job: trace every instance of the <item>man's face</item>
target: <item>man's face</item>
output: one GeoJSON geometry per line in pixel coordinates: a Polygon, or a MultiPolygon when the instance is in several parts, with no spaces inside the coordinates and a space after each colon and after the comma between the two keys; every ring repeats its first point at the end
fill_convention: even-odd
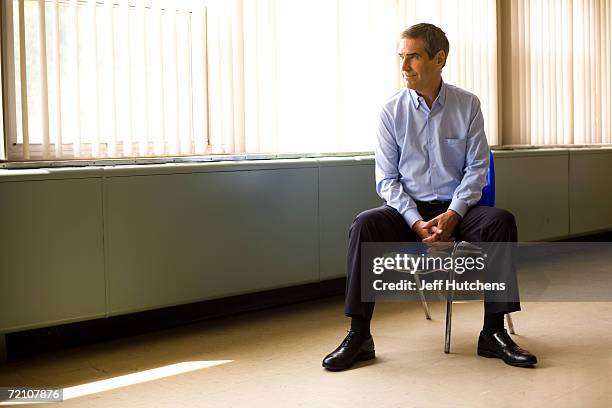
{"type": "Polygon", "coordinates": [[[409,38],[407,39],[401,39],[398,45],[398,54],[400,58],[400,65],[405,84],[409,88],[413,89],[418,92],[426,90],[436,84],[441,75],[441,71],[444,61],[445,56],[443,51],[439,51],[437,55],[430,59],[424,48],[424,41],[420,38],[409,38]]]}

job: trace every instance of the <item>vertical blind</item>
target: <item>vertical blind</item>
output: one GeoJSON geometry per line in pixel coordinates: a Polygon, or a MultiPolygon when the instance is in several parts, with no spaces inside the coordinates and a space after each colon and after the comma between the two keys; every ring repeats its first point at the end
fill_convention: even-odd
{"type": "Polygon", "coordinates": [[[496,81],[496,29],[494,0],[462,0],[461,4],[404,0],[84,0],[16,0],[7,2],[4,25],[15,59],[9,74],[15,105],[4,113],[8,120],[9,158],[16,160],[194,155],[211,154],[369,151],[373,149],[375,121],[381,104],[401,86],[395,46],[399,32],[414,22],[431,22],[445,28],[452,44],[445,79],[479,94],[485,111],[487,133],[493,145],[497,142],[496,81]],[[468,17],[487,24],[461,24],[468,17]]]}
{"type": "Polygon", "coordinates": [[[504,144],[532,144],[536,145],[567,144],[592,144],[612,142],[612,46],[611,38],[612,26],[612,5],[610,0],[510,0],[511,36],[511,78],[503,85],[510,98],[510,113],[504,136],[504,144]]]}
{"type": "Polygon", "coordinates": [[[444,27],[451,41],[450,58],[443,74],[448,81],[480,95],[486,120],[485,128],[491,144],[497,144],[497,53],[496,2],[492,0],[458,0],[450,2],[439,0],[262,0],[252,1],[233,0],[222,2],[210,2],[208,8],[210,36],[218,39],[209,47],[211,140],[214,154],[245,150],[249,152],[323,152],[372,150],[374,143],[374,124],[383,102],[401,86],[396,50],[398,34],[413,23],[426,21],[444,27]],[[485,25],[464,24],[467,17],[485,25]]]}
{"type": "Polygon", "coordinates": [[[445,28],[451,43],[450,59],[443,75],[450,82],[466,88],[480,96],[486,119],[486,130],[491,144],[497,144],[497,67],[496,2],[492,0],[464,0],[459,2],[400,0],[266,0],[251,1],[229,0],[224,2],[209,2],[208,13],[209,41],[210,127],[213,153],[248,152],[331,152],[372,150],[374,142],[374,124],[381,106],[401,85],[396,49],[398,36],[402,30],[417,22],[430,22],[445,28]],[[475,24],[464,24],[468,17],[475,24]]]}
{"type": "Polygon", "coordinates": [[[381,104],[401,86],[396,49],[398,33],[415,22],[431,22],[444,28],[451,41],[450,57],[444,74],[447,81],[471,90],[480,97],[486,119],[486,130],[492,144],[497,143],[496,13],[494,0],[463,0],[459,2],[396,0],[18,0],[5,2],[5,51],[14,53],[14,65],[8,64],[9,91],[15,106],[6,110],[10,160],[198,155],[208,154],[370,151],[374,145],[374,126],[381,104]],[[468,19],[486,24],[464,24],[468,19]]]}
{"type": "Polygon", "coordinates": [[[15,107],[6,111],[9,146],[9,159],[47,159],[191,155],[209,153],[208,147],[205,8],[201,1],[181,0],[119,1],[113,0],[20,0],[4,2],[4,33],[14,41],[4,41],[14,44],[14,64],[6,69],[9,80],[8,93],[14,95],[15,107]]]}
{"type": "Polygon", "coordinates": [[[504,106],[504,144],[610,143],[612,122],[611,5],[609,0],[509,0],[509,14],[498,13],[496,0],[76,0],[12,0],[3,2],[2,40],[4,115],[9,160],[170,156],[215,154],[341,152],[373,150],[374,126],[381,104],[401,86],[396,48],[398,33],[415,22],[430,22],[443,28],[450,41],[449,59],[442,75],[446,81],[474,92],[481,100],[490,145],[500,144],[498,95],[508,96],[511,103],[504,106]],[[510,65],[498,67],[498,39],[511,49],[510,65]],[[499,36],[498,15],[511,26],[508,39],[499,36]],[[511,71],[511,80],[498,81],[498,68],[511,71]]]}
{"type": "Polygon", "coordinates": [[[498,105],[497,44],[498,38],[496,1],[486,0],[468,0],[456,1],[434,0],[411,0],[400,2],[400,29],[421,22],[428,22],[441,27],[449,39],[450,47],[447,63],[443,71],[443,77],[446,82],[466,89],[479,97],[485,121],[485,132],[490,145],[499,145],[498,118],[498,105]]]}
{"type": "Polygon", "coordinates": [[[373,150],[375,116],[383,101],[397,89],[397,69],[394,58],[397,32],[394,23],[397,0],[228,0],[207,2],[208,45],[209,123],[211,153],[326,152],[359,151],[373,150]]]}

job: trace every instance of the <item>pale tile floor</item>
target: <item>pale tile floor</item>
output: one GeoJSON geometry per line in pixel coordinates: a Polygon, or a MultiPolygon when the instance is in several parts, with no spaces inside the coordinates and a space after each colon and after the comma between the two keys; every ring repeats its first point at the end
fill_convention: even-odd
{"type": "Polygon", "coordinates": [[[321,358],[338,345],[345,334],[348,322],[342,313],[342,299],[338,297],[212,321],[106,343],[34,356],[0,367],[0,385],[67,387],[188,361],[233,360],[229,363],[90,395],[45,406],[72,407],[349,407],[604,407],[612,405],[612,303],[523,303],[523,311],[513,315],[519,344],[537,355],[540,361],[536,369],[524,369],[507,366],[500,360],[477,357],[475,353],[477,336],[481,322],[482,306],[479,302],[455,305],[451,355],[443,354],[444,309],[442,304],[433,305],[433,321],[426,321],[418,304],[377,304],[373,328],[378,358],[349,371],[332,373],[321,368],[321,358]]]}

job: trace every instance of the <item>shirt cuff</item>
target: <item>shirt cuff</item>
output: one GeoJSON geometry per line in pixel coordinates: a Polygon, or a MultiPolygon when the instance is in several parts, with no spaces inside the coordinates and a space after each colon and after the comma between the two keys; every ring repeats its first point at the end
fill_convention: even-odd
{"type": "Polygon", "coordinates": [[[404,214],[404,218],[409,226],[412,230],[412,228],[416,222],[423,219],[416,208],[411,208],[413,209],[408,209],[404,214]]]}
{"type": "Polygon", "coordinates": [[[462,218],[464,217],[469,208],[467,204],[463,201],[456,198],[453,198],[449,207],[447,209],[452,210],[459,214],[462,218]]]}

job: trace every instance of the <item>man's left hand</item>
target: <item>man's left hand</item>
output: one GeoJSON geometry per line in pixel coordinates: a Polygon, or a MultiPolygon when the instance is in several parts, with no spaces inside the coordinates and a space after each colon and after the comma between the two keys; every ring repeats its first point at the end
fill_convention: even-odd
{"type": "Polygon", "coordinates": [[[461,218],[460,215],[453,210],[447,210],[447,211],[439,215],[426,223],[423,227],[424,228],[433,232],[431,236],[422,241],[428,243],[438,241],[445,242],[449,242],[455,229],[461,218]]]}

